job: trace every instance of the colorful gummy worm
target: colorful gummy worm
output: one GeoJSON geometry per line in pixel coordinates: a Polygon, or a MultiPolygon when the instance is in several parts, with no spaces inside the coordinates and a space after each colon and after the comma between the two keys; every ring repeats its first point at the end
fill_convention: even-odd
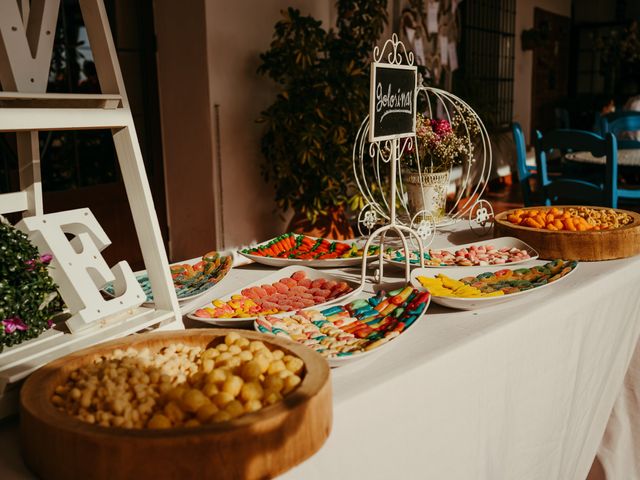
{"type": "Polygon", "coordinates": [[[429,292],[421,292],[411,286],[406,287],[387,293],[382,290],[368,299],[358,299],[346,305],[330,307],[321,311],[313,310],[303,311],[289,317],[260,316],[256,321],[256,326],[259,331],[289,338],[311,348],[326,357],[342,357],[376,348],[391,340],[408,328],[420,317],[428,305],[430,297],[429,292]]]}
{"type": "Polygon", "coordinates": [[[203,256],[201,261],[193,265],[187,264],[176,264],[170,266],[171,275],[177,292],[184,288],[192,289],[208,283],[217,283],[231,269],[232,263],[232,257],[228,256],[221,256],[216,252],[209,252],[203,256]]]}
{"type": "MultiPolygon", "coordinates": [[[[204,292],[222,280],[232,267],[233,259],[229,256],[220,256],[218,252],[212,251],[202,256],[202,260],[193,265],[187,264],[175,264],[170,266],[170,271],[178,299],[188,298],[204,292]]],[[[146,295],[146,301],[149,302],[153,301],[153,293],[148,275],[143,274],[136,277],[146,295]]],[[[115,295],[113,283],[109,283],[103,288],[108,294],[115,295]]]]}
{"type": "MultiPolygon", "coordinates": [[[[430,249],[424,253],[425,262],[425,266],[478,266],[497,265],[511,263],[529,259],[530,257],[529,253],[525,250],[512,247],[504,247],[499,249],[491,245],[472,245],[472,246],[458,249],[454,251],[430,249]]],[[[405,257],[403,248],[398,250],[393,250],[388,254],[392,260],[404,262],[405,257]]],[[[410,255],[410,264],[419,264],[419,251],[413,251],[410,255]]]]}
{"type": "Polygon", "coordinates": [[[456,280],[440,274],[433,278],[418,276],[417,280],[435,296],[444,297],[472,298],[477,297],[492,297],[515,293],[542,286],[555,281],[572,271],[577,265],[576,261],[555,260],[544,265],[518,269],[505,269],[494,272],[486,272],[476,276],[464,277],[456,280]]]}
{"type": "Polygon", "coordinates": [[[205,318],[250,318],[262,314],[272,314],[296,310],[317,305],[350,293],[352,289],[347,282],[319,278],[314,280],[307,278],[305,271],[296,271],[291,275],[269,285],[265,284],[242,289],[241,294],[233,295],[228,301],[214,300],[211,306],[205,307],[196,311],[195,316],[205,318]]]}
{"type": "MultiPolygon", "coordinates": [[[[331,259],[361,257],[363,252],[355,243],[351,244],[320,238],[316,239],[305,235],[301,235],[293,233],[287,233],[276,238],[263,245],[248,249],[242,250],[242,253],[266,257],[308,260],[317,259],[331,259]]],[[[375,254],[379,247],[372,246],[369,250],[369,255],[375,254]]]]}

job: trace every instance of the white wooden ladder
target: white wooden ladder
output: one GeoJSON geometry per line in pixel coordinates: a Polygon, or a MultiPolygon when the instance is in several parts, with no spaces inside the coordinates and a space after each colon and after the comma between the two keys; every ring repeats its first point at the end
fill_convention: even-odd
{"type": "Polygon", "coordinates": [[[145,265],[154,293],[155,308],[139,307],[122,313],[108,321],[76,333],[50,330],[37,338],[4,350],[0,355],[0,418],[12,412],[16,406],[19,382],[38,367],[58,357],[99,342],[126,335],[157,324],[167,328],[182,328],[182,321],[147,177],[105,9],[102,0],[79,0],[80,6],[93,54],[102,95],[46,93],[60,0],[0,0],[0,86],[0,132],[16,132],[19,164],[20,192],[0,194],[0,214],[22,212],[23,216],[41,216],[43,211],[38,130],[111,129],[116,151],[145,265]]]}

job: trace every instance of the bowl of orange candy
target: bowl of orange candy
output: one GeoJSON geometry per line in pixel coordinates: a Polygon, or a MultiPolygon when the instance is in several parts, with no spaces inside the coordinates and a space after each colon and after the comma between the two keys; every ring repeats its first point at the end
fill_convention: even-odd
{"type": "Polygon", "coordinates": [[[632,217],[625,212],[604,208],[578,207],[566,207],[562,208],[552,207],[542,207],[531,209],[517,209],[507,215],[507,219],[510,223],[526,227],[556,231],[577,231],[604,230],[616,228],[627,225],[633,221],[632,217]]]}

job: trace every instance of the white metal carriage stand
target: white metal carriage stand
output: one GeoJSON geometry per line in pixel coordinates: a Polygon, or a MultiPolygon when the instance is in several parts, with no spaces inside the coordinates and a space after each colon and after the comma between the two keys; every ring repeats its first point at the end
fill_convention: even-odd
{"type": "MultiPolygon", "coordinates": [[[[415,132],[410,136],[397,136],[374,141],[373,128],[374,118],[373,99],[374,93],[372,88],[372,105],[369,116],[363,121],[357,134],[353,152],[353,165],[356,182],[366,202],[358,217],[358,226],[364,236],[362,225],[370,231],[380,218],[388,222],[388,227],[408,228],[422,240],[411,246],[421,248],[429,247],[435,236],[436,229],[468,219],[470,230],[481,236],[489,232],[493,223],[493,209],[490,203],[482,198],[488,183],[492,165],[492,153],[489,135],[481,119],[466,102],[453,94],[437,88],[423,86],[421,82],[415,88],[416,104],[419,97],[427,102],[425,109],[430,119],[441,117],[453,125],[453,118],[458,116],[464,131],[464,141],[470,153],[462,159],[462,179],[456,197],[442,218],[436,219],[426,207],[427,186],[423,184],[422,175],[419,175],[423,209],[418,211],[412,210],[406,197],[407,188],[401,172],[397,167],[404,150],[414,145],[418,171],[422,172],[421,160],[428,165],[427,159],[420,159],[415,132]],[[385,185],[380,172],[380,163],[391,162],[391,177],[388,198],[385,185]],[[375,178],[368,178],[364,159],[371,159],[375,178]],[[396,213],[396,202],[398,202],[407,220],[399,219],[396,213]],[[376,195],[370,188],[369,184],[375,184],[380,193],[376,195]],[[462,203],[465,195],[474,200],[462,203]],[[397,197],[398,185],[401,191],[397,197]],[[476,131],[475,136],[470,133],[476,131]]],[[[405,52],[404,45],[394,36],[383,47],[382,52],[374,49],[374,62],[372,69],[386,58],[388,64],[404,69],[413,64],[413,54],[405,52]],[[405,58],[408,65],[400,65],[405,58]]],[[[402,236],[405,258],[411,255],[402,236]]],[[[424,256],[419,263],[423,265],[424,256]]],[[[450,176],[453,167],[449,171],[450,176]]]]}
{"type": "MultiPolygon", "coordinates": [[[[370,154],[376,156],[376,160],[390,163],[389,223],[373,231],[365,244],[361,275],[362,284],[364,284],[366,276],[368,251],[374,240],[379,236],[379,269],[376,275],[376,282],[382,282],[384,278],[384,243],[387,232],[392,231],[398,235],[406,252],[409,250],[405,233],[414,237],[419,247],[420,257],[420,266],[424,261],[424,249],[422,240],[415,230],[398,222],[396,216],[397,186],[397,168],[403,151],[411,142],[415,142],[415,129],[417,68],[415,67],[413,53],[407,52],[403,44],[398,39],[397,35],[393,34],[392,38],[386,41],[382,49],[375,47],[373,54],[373,60],[371,78],[371,109],[369,117],[370,126],[369,130],[370,154]],[[412,116],[413,122],[412,128],[397,131],[387,134],[376,135],[374,123],[376,119],[375,105],[376,91],[376,71],[378,67],[383,68],[388,65],[391,70],[407,70],[414,73],[414,83],[411,93],[412,107],[402,113],[408,113],[412,116]],[[388,152],[388,158],[383,151],[388,152]]],[[[407,254],[405,262],[405,278],[408,284],[410,278],[410,262],[407,254]]],[[[378,206],[370,205],[374,208],[380,210],[378,206]]]]}

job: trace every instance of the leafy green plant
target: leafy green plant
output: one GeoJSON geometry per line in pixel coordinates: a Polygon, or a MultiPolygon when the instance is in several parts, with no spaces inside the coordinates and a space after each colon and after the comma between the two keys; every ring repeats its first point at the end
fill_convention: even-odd
{"type": "Polygon", "coordinates": [[[0,221],[0,352],[3,347],[11,346],[36,337],[51,326],[51,316],[61,310],[62,303],[54,283],[47,270],[52,255],[39,255],[37,248],[32,245],[25,234],[8,224],[0,221]]]}
{"type": "Polygon", "coordinates": [[[362,206],[362,200],[353,185],[352,158],[353,143],[360,124],[368,112],[369,90],[369,65],[373,49],[383,30],[387,20],[386,0],[337,0],[337,29],[323,30],[321,22],[292,8],[283,12],[283,18],[275,26],[275,31],[269,50],[261,55],[262,62],[258,71],[274,80],[281,87],[275,102],[262,113],[261,119],[266,125],[261,147],[265,160],[262,170],[263,177],[274,184],[277,204],[283,210],[290,208],[305,215],[312,222],[332,209],[350,206],[353,210],[362,206]]]}

